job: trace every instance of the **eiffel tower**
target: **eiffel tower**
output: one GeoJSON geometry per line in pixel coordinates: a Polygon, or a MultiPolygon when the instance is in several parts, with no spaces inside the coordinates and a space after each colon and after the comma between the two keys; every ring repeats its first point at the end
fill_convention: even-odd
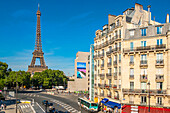
{"type": "Polygon", "coordinates": [[[44,58],[43,54],[44,56],[44,54],[42,50],[41,35],[40,19],[41,13],[39,9],[39,3],[38,6],[38,10],[36,14],[37,16],[37,22],[36,35],[36,39],[34,52],[33,53],[32,52],[33,56],[31,63],[28,67],[28,71],[26,72],[31,72],[29,73],[34,74],[36,72],[42,72],[44,70],[48,69],[48,66],[46,66],[44,58]],[[35,65],[36,59],[39,59],[40,61],[40,65],[35,65]]]}

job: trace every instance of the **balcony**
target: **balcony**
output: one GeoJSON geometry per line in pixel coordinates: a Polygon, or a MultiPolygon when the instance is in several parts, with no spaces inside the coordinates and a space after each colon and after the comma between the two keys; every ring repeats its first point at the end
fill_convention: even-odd
{"type": "Polygon", "coordinates": [[[110,61],[108,64],[107,62],[107,67],[111,67],[112,63],[110,61]]]}
{"type": "Polygon", "coordinates": [[[156,79],[155,77],[156,82],[163,82],[164,80],[164,75],[158,75],[160,74],[156,75],[156,79]]]}
{"type": "Polygon", "coordinates": [[[162,50],[166,49],[166,44],[161,44],[163,45],[154,45],[143,47],[139,46],[141,47],[131,48],[127,48],[123,49],[123,52],[126,53],[134,52],[138,52],[143,51],[141,52],[147,51],[151,51],[162,50]]]}
{"type": "Polygon", "coordinates": [[[104,47],[108,46],[108,41],[107,41],[105,42],[104,43],[104,47]]]}
{"type": "Polygon", "coordinates": [[[100,84],[99,82],[98,86],[101,88],[104,88],[105,85],[104,84],[100,84]]]}
{"type": "Polygon", "coordinates": [[[101,64],[101,68],[104,68],[104,64],[101,64]]]}
{"type": "Polygon", "coordinates": [[[110,78],[112,77],[112,73],[107,73],[106,76],[110,78]]]}
{"type": "Polygon", "coordinates": [[[117,72],[114,72],[114,79],[117,80],[117,72]]]}
{"type": "Polygon", "coordinates": [[[113,65],[116,67],[117,65],[117,61],[114,61],[113,65]]]}
{"type": "Polygon", "coordinates": [[[105,84],[104,86],[105,88],[109,88],[109,84],[105,84]]]}
{"type": "Polygon", "coordinates": [[[129,104],[134,104],[134,101],[129,101],[129,104]]]}
{"type": "Polygon", "coordinates": [[[111,50],[110,50],[105,53],[107,54],[105,55],[110,56],[113,51],[111,50]]]}
{"type": "MultiPolygon", "coordinates": [[[[126,94],[141,94],[145,93],[148,94],[149,90],[147,89],[122,89],[123,93],[126,94]]],[[[154,89],[150,89],[150,93],[151,95],[160,94],[166,94],[166,90],[163,90],[159,89],[161,90],[154,89]]]]}
{"type": "Polygon", "coordinates": [[[105,75],[106,74],[99,74],[101,79],[104,79],[105,75]]]}
{"type": "Polygon", "coordinates": [[[114,54],[116,52],[122,51],[121,50],[121,48],[119,47],[117,47],[113,49],[114,54]]]}
{"type": "Polygon", "coordinates": [[[100,96],[104,96],[104,93],[100,93],[100,96]]]}
{"type": "Polygon", "coordinates": [[[155,66],[164,66],[164,60],[160,59],[162,60],[156,60],[156,62],[155,66]]]}
{"type": "Polygon", "coordinates": [[[141,60],[140,62],[140,66],[143,67],[147,66],[146,67],[148,66],[147,61],[148,60],[141,60]]]}
{"type": "Polygon", "coordinates": [[[134,75],[130,75],[129,78],[130,79],[134,79],[134,75]]]}
{"type": "Polygon", "coordinates": [[[148,78],[146,74],[142,74],[141,76],[140,74],[140,81],[143,82],[147,82],[148,78]]]}
{"type": "Polygon", "coordinates": [[[160,103],[156,103],[156,106],[161,107],[165,106],[164,105],[162,102],[160,103]]]}
{"type": "Polygon", "coordinates": [[[129,63],[130,67],[132,65],[134,65],[134,61],[130,61],[129,63]]]}
{"type": "Polygon", "coordinates": [[[100,53],[100,58],[103,58],[104,57],[104,53],[102,53],[101,55],[100,53]]]}
{"type": "Polygon", "coordinates": [[[145,102],[140,102],[141,105],[147,105],[147,103],[145,102]]]}
{"type": "Polygon", "coordinates": [[[121,75],[121,72],[119,72],[119,75],[121,75]]]}

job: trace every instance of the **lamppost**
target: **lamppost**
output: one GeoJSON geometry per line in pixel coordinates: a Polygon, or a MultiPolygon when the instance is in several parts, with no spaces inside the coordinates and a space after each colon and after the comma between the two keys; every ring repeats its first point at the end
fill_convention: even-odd
{"type": "Polygon", "coordinates": [[[150,81],[146,84],[149,85],[149,107],[148,112],[150,113],[150,81]]]}

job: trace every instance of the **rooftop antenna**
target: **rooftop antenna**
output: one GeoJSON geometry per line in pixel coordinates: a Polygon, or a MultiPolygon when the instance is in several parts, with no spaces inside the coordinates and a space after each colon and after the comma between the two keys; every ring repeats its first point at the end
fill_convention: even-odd
{"type": "Polygon", "coordinates": [[[40,6],[38,2],[38,11],[40,8],[40,6]]]}

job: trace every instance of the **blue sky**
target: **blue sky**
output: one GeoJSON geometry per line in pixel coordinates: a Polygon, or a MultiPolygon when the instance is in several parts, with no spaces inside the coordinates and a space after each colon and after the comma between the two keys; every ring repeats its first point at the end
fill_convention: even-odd
{"type": "Polygon", "coordinates": [[[108,14],[118,15],[128,8],[134,7],[136,1],[144,6],[145,11],[147,9],[147,5],[151,5],[152,19],[154,15],[157,22],[165,23],[166,14],[170,13],[169,0],[119,0],[56,0],[0,0],[0,41],[1,45],[0,54],[0,61],[6,62],[13,70],[23,70],[27,71],[27,67],[31,62],[32,57],[32,53],[34,50],[35,41],[36,33],[36,14],[38,3],[40,3],[41,19],[41,34],[43,50],[45,54],[45,61],[49,68],[54,69],[58,69],[63,70],[66,74],[73,75],[74,73],[74,60],[78,51],[83,51],[88,52],[95,36],[95,31],[98,29],[102,29],[103,25],[107,24],[108,20],[108,14]]]}

